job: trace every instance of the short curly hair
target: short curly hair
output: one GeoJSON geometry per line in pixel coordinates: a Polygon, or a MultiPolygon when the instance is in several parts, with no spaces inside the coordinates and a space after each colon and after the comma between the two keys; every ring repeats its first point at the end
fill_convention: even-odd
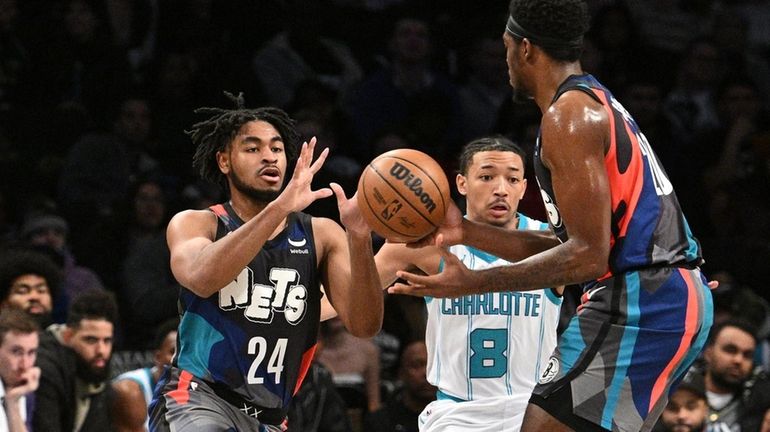
{"type": "Polygon", "coordinates": [[[243,125],[251,121],[263,121],[272,125],[279,133],[283,141],[286,154],[289,164],[297,158],[300,142],[300,136],[295,127],[295,121],[289,117],[287,113],[276,107],[262,107],[254,109],[245,108],[243,92],[235,96],[227,91],[223,93],[234,103],[235,109],[228,109],[205,107],[196,109],[195,113],[210,114],[210,118],[193,125],[189,131],[185,131],[196,146],[196,151],[193,158],[193,167],[197,169],[203,179],[219,185],[224,191],[228,190],[227,178],[219,169],[216,159],[216,153],[224,150],[232,141],[243,125]]]}
{"type": "MultiPolygon", "coordinates": [[[[535,34],[568,41],[579,39],[589,30],[590,17],[586,3],[582,0],[511,0],[509,7],[510,16],[522,27],[535,34]]],[[[572,62],[578,60],[582,53],[582,47],[567,46],[563,47],[540,46],[546,53],[556,60],[572,62]]]]}
{"type": "Polygon", "coordinates": [[[54,261],[42,253],[31,249],[20,247],[16,247],[4,250],[0,256],[0,303],[8,299],[13,282],[18,278],[25,275],[35,275],[44,279],[48,286],[52,299],[56,297],[62,277],[61,270],[54,261]]]}

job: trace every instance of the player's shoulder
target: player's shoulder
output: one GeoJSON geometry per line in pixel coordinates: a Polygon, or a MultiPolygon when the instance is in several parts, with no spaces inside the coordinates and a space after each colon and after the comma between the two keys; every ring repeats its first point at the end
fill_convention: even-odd
{"type": "Polygon", "coordinates": [[[582,90],[574,89],[563,93],[557,100],[553,102],[543,114],[542,124],[543,128],[550,127],[569,130],[584,125],[593,125],[597,123],[606,122],[608,118],[603,104],[594,97],[582,90]]]}
{"type": "Polygon", "coordinates": [[[518,211],[519,222],[517,228],[517,229],[524,230],[547,230],[549,227],[548,223],[539,220],[526,215],[518,211]]]}
{"type": "Polygon", "coordinates": [[[315,216],[309,216],[310,223],[317,246],[322,246],[330,242],[346,241],[346,238],[344,234],[344,229],[337,222],[330,218],[315,216]]]}

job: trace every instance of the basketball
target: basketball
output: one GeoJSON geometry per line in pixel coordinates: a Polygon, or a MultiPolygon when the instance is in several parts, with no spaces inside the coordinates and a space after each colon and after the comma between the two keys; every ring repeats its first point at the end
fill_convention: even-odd
{"type": "Polygon", "coordinates": [[[442,167],[430,156],[420,151],[412,149],[396,149],[382,154],[374,159],[365,167],[358,184],[357,197],[359,207],[364,218],[374,232],[392,242],[404,243],[417,240],[431,233],[443,222],[450,197],[449,183],[442,167]]]}

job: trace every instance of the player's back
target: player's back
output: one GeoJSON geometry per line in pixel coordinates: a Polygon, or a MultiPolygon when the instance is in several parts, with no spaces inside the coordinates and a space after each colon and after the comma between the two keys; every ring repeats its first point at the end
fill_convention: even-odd
{"type": "MultiPolygon", "coordinates": [[[[611,195],[611,245],[607,276],[657,266],[678,266],[692,268],[702,263],[700,246],[692,234],[669,179],[646,138],[626,109],[614,98],[610,91],[590,75],[573,75],[560,86],[554,97],[554,102],[566,92],[575,90],[584,92],[602,105],[607,114],[610,132],[610,143],[605,155],[605,163],[611,195]]],[[[539,136],[535,151],[535,169],[554,232],[563,241],[567,241],[567,229],[559,217],[558,203],[553,193],[549,171],[539,158],[542,143],[539,136]]]]}

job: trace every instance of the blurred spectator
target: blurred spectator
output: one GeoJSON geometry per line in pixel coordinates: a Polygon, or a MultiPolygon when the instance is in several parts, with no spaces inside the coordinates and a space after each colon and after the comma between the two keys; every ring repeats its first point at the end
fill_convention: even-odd
{"type": "Polygon", "coordinates": [[[702,386],[686,381],[681,383],[671,395],[667,404],[656,426],[653,430],[656,432],[707,432],[708,408],[705,391],[702,386]]]}
{"type": "MultiPolygon", "coordinates": [[[[352,97],[348,107],[358,141],[366,145],[386,130],[402,129],[409,134],[413,148],[422,149],[442,160],[451,160],[456,146],[462,139],[461,128],[462,116],[458,90],[453,82],[431,66],[432,41],[428,24],[424,20],[405,16],[396,22],[389,40],[390,63],[366,77],[352,97]]],[[[363,155],[360,160],[370,160],[374,154],[363,155]]]]}
{"type": "Polygon", "coordinates": [[[165,365],[170,365],[176,349],[176,343],[178,319],[172,319],[160,325],[157,329],[153,343],[153,366],[133,370],[125,372],[113,379],[112,384],[114,395],[111,408],[114,424],[117,432],[139,432],[148,430],[148,408],[152,399],[154,388],[165,369],[165,365]]]}
{"type": "Polygon", "coordinates": [[[426,377],[427,349],[424,341],[420,340],[409,343],[405,346],[400,360],[399,375],[400,387],[384,404],[382,408],[366,416],[363,430],[370,432],[418,432],[418,417],[427,404],[436,399],[436,393],[437,389],[428,382],[426,377]]]}
{"type": "Polygon", "coordinates": [[[177,299],[179,286],[171,273],[170,264],[170,254],[165,237],[165,231],[169,218],[168,202],[165,191],[157,179],[151,176],[139,180],[131,185],[125,205],[111,217],[94,226],[87,236],[90,252],[87,256],[88,261],[102,276],[110,278],[107,283],[116,291],[123,327],[123,349],[149,349],[157,325],[177,315],[177,299]]]}
{"type": "Polygon", "coordinates": [[[71,302],[66,325],[52,325],[43,333],[38,354],[38,364],[41,369],[40,385],[36,393],[36,403],[33,426],[36,431],[59,432],[77,431],[81,432],[113,430],[109,407],[110,387],[108,382],[110,360],[112,353],[114,327],[117,319],[117,307],[110,294],[103,291],[92,291],[81,294],[71,302]]]}
{"type": "Polygon", "coordinates": [[[770,406],[770,377],[762,367],[754,367],[753,359],[757,340],[752,326],[744,321],[732,319],[716,325],[712,329],[708,343],[703,353],[704,364],[702,372],[693,367],[684,380],[705,387],[709,409],[708,425],[710,430],[721,431],[759,431],[763,420],[770,406]]]}
{"type": "Polygon", "coordinates": [[[717,154],[719,158],[712,158],[708,169],[703,175],[703,182],[711,192],[721,185],[741,179],[750,178],[763,171],[762,158],[759,154],[754,154],[755,149],[751,144],[751,139],[763,130],[767,130],[767,115],[762,110],[761,100],[756,86],[750,79],[736,76],[727,79],[718,89],[716,96],[720,127],[713,133],[703,137],[702,141],[708,150],[713,149],[712,153],[717,154]]]}
{"type": "MultiPolygon", "coordinates": [[[[100,216],[110,215],[115,209],[115,205],[125,198],[128,187],[132,177],[155,171],[158,167],[158,162],[152,154],[154,145],[151,139],[151,121],[149,104],[146,98],[135,94],[122,100],[113,112],[111,130],[106,133],[92,133],[84,135],[70,150],[59,183],[58,200],[71,226],[74,242],[78,241],[86,228],[100,216]]],[[[72,245],[77,256],[87,245],[76,243],[72,245]]]]}
{"type": "Polygon", "coordinates": [[[349,432],[353,430],[347,411],[347,406],[334,385],[330,372],[317,361],[313,361],[310,366],[299,390],[294,397],[291,404],[287,415],[289,432],[349,432]]]}
{"type": "Polygon", "coordinates": [[[2,251],[0,258],[0,310],[9,309],[17,309],[28,313],[43,328],[52,323],[53,298],[57,296],[61,275],[60,270],[54,262],[43,254],[33,250],[17,248],[9,248],[2,251]]]}
{"type": "Polygon", "coordinates": [[[724,73],[721,60],[721,53],[713,40],[706,38],[699,38],[692,41],[682,55],[676,70],[676,81],[673,87],[664,100],[664,112],[672,124],[676,139],[683,143],[688,152],[691,152],[693,157],[702,156],[702,149],[697,148],[697,138],[714,130],[718,125],[718,118],[716,110],[715,91],[724,73]]]}
{"type": "Polygon", "coordinates": [[[26,76],[30,71],[31,65],[28,49],[17,28],[18,22],[17,0],[0,0],[0,129],[13,134],[18,139],[18,132],[14,128],[21,116],[19,110],[22,96],[22,89],[26,76]]]}
{"type": "Polygon", "coordinates": [[[321,337],[323,348],[318,355],[318,361],[322,364],[332,373],[333,381],[345,400],[349,409],[363,409],[363,412],[377,410],[380,406],[380,365],[378,348],[371,340],[356,338],[347,331],[339,317],[336,317],[321,323],[321,337]]]}
{"type": "MultiPolygon", "coordinates": [[[[41,36],[39,41],[46,49],[34,50],[33,66],[35,95],[32,100],[38,101],[47,107],[52,107],[63,101],[81,102],[98,121],[107,120],[102,115],[109,112],[115,100],[119,100],[131,82],[130,69],[123,52],[114,46],[105,18],[92,2],[84,0],[68,0],[54,3],[45,12],[52,14],[53,21],[41,36]]],[[[43,116],[39,123],[44,123],[43,116]]],[[[37,115],[45,115],[44,111],[37,115]]]]}
{"type": "Polygon", "coordinates": [[[21,312],[10,310],[3,310],[0,314],[0,401],[0,430],[11,432],[26,432],[31,430],[31,419],[34,408],[34,392],[38,387],[40,375],[40,368],[35,366],[36,355],[39,343],[38,326],[32,318],[21,312]]]}
{"type": "Polygon", "coordinates": [[[104,286],[98,275],[91,269],[78,264],[68,245],[68,224],[61,216],[51,213],[32,213],[26,217],[20,232],[21,239],[27,244],[40,251],[49,255],[52,259],[61,269],[62,279],[57,295],[54,299],[53,312],[53,321],[59,323],[64,322],[69,301],[82,292],[94,289],[103,290],[104,286]]]}
{"type": "Polygon", "coordinates": [[[638,27],[626,5],[619,1],[603,4],[593,16],[590,30],[586,36],[593,43],[600,54],[597,64],[594,69],[586,69],[610,88],[622,89],[628,82],[631,76],[640,70],[644,70],[660,79],[665,78],[663,74],[668,71],[668,65],[662,62],[650,62],[646,60],[652,55],[639,37],[638,27]]]}
{"type": "Polygon", "coordinates": [[[356,59],[347,45],[324,36],[321,32],[325,29],[323,3],[319,0],[291,0],[284,3],[286,7],[284,18],[286,22],[286,30],[279,33],[256,52],[252,60],[252,68],[261,85],[268,104],[286,109],[295,93],[297,87],[303,80],[316,79],[332,87],[341,95],[345,95],[350,88],[362,78],[363,73],[356,59]]]}
{"type": "Polygon", "coordinates": [[[464,141],[487,135],[493,132],[501,107],[506,100],[511,97],[511,93],[505,61],[505,46],[501,44],[499,34],[482,34],[471,43],[467,48],[468,67],[470,72],[466,83],[461,86],[459,93],[463,113],[462,117],[464,141]]]}

